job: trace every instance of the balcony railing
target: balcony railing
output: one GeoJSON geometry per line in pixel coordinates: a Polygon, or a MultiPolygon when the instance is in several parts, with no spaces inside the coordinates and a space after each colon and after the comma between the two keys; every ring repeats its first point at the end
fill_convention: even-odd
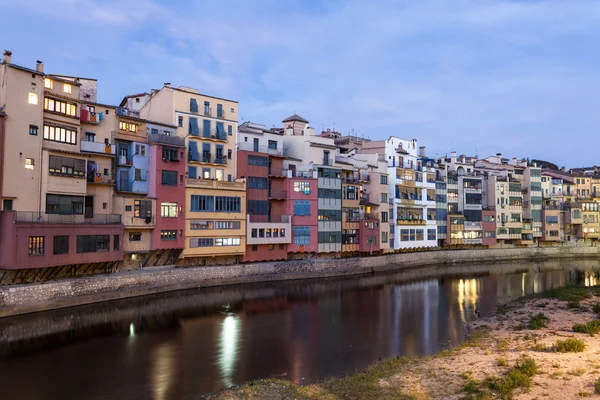
{"type": "Polygon", "coordinates": [[[216,156],[209,153],[201,154],[199,155],[198,159],[194,159],[194,157],[192,157],[192,152],[188,153],[188,161],[196,161],[206,163],[219,164],[223,165],[227,164],[228,160],[227,157],[223,156],[216,156]]]}
{"type": "Polygon", "coordinates": [[[115,155],[115,146],[109,143],[95,142],[81,140],[80,145],[80,150],[83,152],[96,153],[100,154],[115,155]]]}
{"type": "Polygon", "coordinates": [[[122,214],[97,214],[87,219],[83,214],[50,214],[37,212],[23,211],[14,211],[14,222],[27,223],[37,223],[60,224],[122,224],[122,214]]]}
{"type": "Polygon", "coordinates": [[[148,142],[151,144],[155,143],[160,144],[168,145],[178,147],[185,147],[185,139],[182,137],[173,135],[173,136],[169,135],[159,134],[148,134],[148,142]]]}
{"type": "Polygon", "coordinates": [[[283,190],[269,190],[268,195],[269,198],[276,199],[286,199],[287,197],[287,191],[283,190]]]}
{"type": "Polygon", "coordinates": [[[221,181],[212,179],[208,180],[202,179],[186,178],[186,185],[190,187],[207,188],[223,189],[236,190],[243,190],[246,186],[246,182],[237,182],[221,181]]]}
{"type": "Polygon", "coordinates": [[[287,173],[288,170],[283,168],[279,168],[269,167],[268,171],[268,175],[270,176],[283,177],[287,176],[288,172],[287,173]]]}
{"type": "Polygon", "coordinates": [[[114,181],[110,175],[106,175],[94,173],[92,174],[88,174],[87,179],[87,183],[91,184],[110,185],[114,184],[114,181]]]}
{"type": "Polygon", "coordinates": [[[290,223],[290,215],[258,215],[248,214],[248,222],[253,223],[290,223]]]}
{"type": "Polygon", "coordinates": [[[242,142],[238,144],[238,150],[256,152],[269,154],[274,155],[283,155],[283,147],[272,147],[261,145],[256,145],[253,143],[242,142]]]}

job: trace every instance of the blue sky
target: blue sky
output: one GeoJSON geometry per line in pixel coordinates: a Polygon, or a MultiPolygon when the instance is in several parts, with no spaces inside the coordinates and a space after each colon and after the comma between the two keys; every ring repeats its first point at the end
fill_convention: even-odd
{"type": "Polygon", "coordinates": [[[118,104],[124,95],[161,87],[164,82],[198,88],[203,93],[239,100],[240,119],[279,126],[282,119],[295,112],[308,119],[317,130],[334,126],[339,131],[379,139],[392,135],[418,139],[431,157],[455,151],[483,156],[500,152],[507,156],[541,158],[569,167],[600,164],[600,78],[600,52],[596,51],[600,30],[600,2],[579,0],[535,1],[448,0],[372,1],[229,0],[225,2],[138,0],[0,0],[3,33],[0,46],[13,51],[13,62],[32,67],[37,59],[44,60],[47,72],[92,77],[99,79],[99,102],[118,104]]]}

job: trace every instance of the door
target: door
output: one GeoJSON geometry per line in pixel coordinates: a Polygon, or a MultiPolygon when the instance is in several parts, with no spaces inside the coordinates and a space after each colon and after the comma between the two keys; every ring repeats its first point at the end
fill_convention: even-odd
{"type": "Polygon", "coordinates": [[[209,143],[203,143],[202,146],[202,161],[205,162],[211,162],[210,145],[209,143]]]}
{"type": "Polygon", "coordinates": [[[93,207],[94,209],[93,202],[93,196],[86,196],[84,206],[85,218],[93,218],[94,212],[93,207]]]}
{"type": "Polygon", "coordinates": [[[258,138],[254,138],[253,141],[253,151],[255,152],[259,152],[259,140],[258,138]]]}

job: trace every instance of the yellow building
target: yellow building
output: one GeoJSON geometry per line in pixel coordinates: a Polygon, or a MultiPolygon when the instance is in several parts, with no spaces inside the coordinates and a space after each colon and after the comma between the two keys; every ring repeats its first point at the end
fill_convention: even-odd
{"type": "Polygon", "coordinates": [[[367,197],[366,190],[362,189],[362,195],[359,184],[359,175],[353,166],[344,164],[342,166],[342,252],[355,252],[359,251],[360,239],[360,197],[367,197]]]}
{"type": "Polygon", "coordinates": [[[183,262],[207,264],[218,262],[213,259],[218,256],[220,263],[237,261],[237,256],[244,255],[246,243],[246,182],[236,180],[236,158],[238,115],[238,102],[201,94],[198,90],[185,87],[174,88],[169,84],[159,90],[125,97],[121,104],[138,113],[141,118],[157,121],[177,126],[177,135],[185,138],[187,152],[186,163],[186,197],[185,214],[186,218],[184,258],[204,258],[200,261],[192,260],[183,262]]]}

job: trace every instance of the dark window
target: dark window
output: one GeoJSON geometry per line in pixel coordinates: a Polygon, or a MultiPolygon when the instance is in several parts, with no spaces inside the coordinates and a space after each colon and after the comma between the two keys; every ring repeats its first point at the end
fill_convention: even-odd
{"type": "Polygon", "coordinates": [[[299,216],[306,216],[310,215],[310,201],[306,200],[295,200],[294,203],[294,215],[299,216]]]}
{"type": "Polygon", "coordinates": [[[141,232],[130,232],[129,235],[129,241],[141,241],[141,232]]]}
{"type": "Polygon", "coordinates": [[[388,212],[381,212],[381,222],[388,222],[388,212]]]}
{"type": "Polygon", "coordinates": [[[160,232],[161,238],[161,240],[177,240],[177,231],[175,230],[163,230],[160,232]]]}
{"type": "Polygon", "coordinates": [[[105,252],[109,251],[109,247],[110,235],[85,235],[83,236],[77,236],[77,246],[76,253],[101,252],[105,252]]]}
{"type": "Polygon", "coordinates": [[[59,214],[68,215],[79,214],[83,214],[83,197],[79,196],[58,195],[52,194],[46,194],[46,214],[59,214]]]}
{"type": "Polygon", "coordinates": [[[252,245],[252,251],[258,251],[258,246],[256,245],[252,245]]]}
{"type": "Polygon", "coordinates": [[[67,235],[63,235],[59,236],[54,236],[54,243],[53,254],[67,254],[69,251],[69,236],[67,235]]]}
{"type": "Polygon", "coordinates": [[[191,195],[191,205],[190,210],[197,212],[214,212],[214,196],[195,195],[191,195]]]}
{"type": "Polygon", "coordinates": [[[134,203],[134,217],[139,218],[151,218],[152,216],[152,201],[150,200],[135,200],[134,203]]]}
{"type": "Polygon", "coordinates": [[[179,127],[183,127],[183,116],[179,116],[178,119],[178,125],[179,127]]]}
{"type": "Polygon", "coordinates": [[[248,181],[247,186],[250,189],[260,189],[267,190],[268,188],[268,180],[267,178],[255,177],[248,177],[248,181]]]}
{"type": "Polygon", "coordinates": [[[241,204],[240,197],[216,196],[215,199],[215,212],[241,212],[241,204]]]}
{"type": "Polygon", "coordinates": [[[29,134],[32,135],[38,135],[38,126],[34,125],[29,125],[29,134]]]}
{"type": "Polygon", "coordinates": [[[190,246],[191,248],[204,247],[210,247],[214,246],[214,239],[212,238],[191,238],[190,241],[190,246]]]}
{"type": "Polygon", "coordinates": [[[188,178],[193,179],[197,179],[197,167],[188,166],[188,178]]]}
{"type": "Polygon", "coordinates": [[[43,256],[44,254],[44,236],[30,236],[29,239],[29,255],[32,256],[43,256]]]}
{"type": "Polygon", "coordinates": [[[340,199],[342,198],[342,190],[338,189],[328,189],[320,188],[322,189],[318,189],[318,196],[319,198],[340,199]]]}
{"type": "Polygon", "coordinates": [[[132,206],[130,205],[126,205],[125,207],[125,211],[127,211],[131,212],[132,210],[132,206]]]}
{"type": "Polygon", "coordinates": [[[178,161],[178,152],[176,148],[164,147],[162,149],[162,156],[163,160],[170,161],[178,161]]]}
{"type": "Polygon", "coordinates": [[[268,143],[268,148],[271,149],[275,149],[276,151],[277,147],[277,141],[269,140],[268,143]]]}
{"type": "Polygon", "coordinates": [[[119,251],[120,245],[120,235],[114,235],[113,242],[113,247],[114,251],[119,251]]]}
{"type": "Polygon", "coordinates": [[[199,134],[199,130],[198,119],[193,117],[190,117],[189,119],[188,134],[194,136],[198,136],[199,134]]]}
{"type": "Polygon", "coordinates": [[[82,159],[77,159],[73,158],[50,155],[49,158],[49,173],[52,175],[56,175],[78,177],[86,177],[86,161],[82,159]]]}
{"type": "Polygon", "coordinates": [[[156,128],[152,128],[151,130],[151,134],[155,135],[158,134],[158,129],[156,128]]]}
{"type": "Polygon", "coordinates": [[[247,204],[248,210],[247,208],[247,213],[253,215],[268,215],[269,213],[269,202],[265,200],[248,200],[247,204]]]}
{"type": "Polygon", "coordinates": [[[217,117],[222,117],[224,116],[223,109],[223,105],[221,104],[217,104],[217,117]]]}
{"type": "Polygon", "coordinates": [[[13,200],[11,199],[4,199],[3,202],[3,210],[5,211],[9,211],[13,209],[13,200]]]}
{"type": "Polygon", "coordinates": [[[231,136],[232,136],[232,126],[230,125],[228,125],[228,135],[231,136]]]}
{"type": "Polygon", "coordinates": [[[341,179],[341,172],[338,170],[327,168],[319,168],[318,171],[318,177],[332,178],[335,179],[341,179]]]}
{"type": "Polygon", "coordinates": [[[196,99],[191,98],[190,101],[190,112],[197,113],[198,111],[198,104],[196,100],[196,99]]]}
{"type": "Polygon", "coordinates": [[[177,186],[177,171],[162,170],[162,184],[164,185],[168,185],[177,186]]]}
{"type": "Polygon", "coordinates": [[[341,221],[342,219],[342,211],[340,210],[318,210],[318,220],[321,221],[341,221]]]}
{"type": "Polygon", "coordinates": [[[232,151],[233,150],[229,149],[228,150],[227,158],[231,160],[232,158],[232,151]]]}
{"type": "Polygon", "coordinates": [[[136,168],[134,171],[134,180],[139,181],[146,181],[147,179],[147,170],[136,168]]]}
{"type": "Polygon", "coordinates": [[[285,250],[285,245],[283,244],[279,244],[279,250],[285,250]]]}
{"type": "Polygon", "coordinates": [[[248,158],[248,165],[263,166],[268,166],[268,157],[257,156],[253,155],[249,155],[248,158]]]}

